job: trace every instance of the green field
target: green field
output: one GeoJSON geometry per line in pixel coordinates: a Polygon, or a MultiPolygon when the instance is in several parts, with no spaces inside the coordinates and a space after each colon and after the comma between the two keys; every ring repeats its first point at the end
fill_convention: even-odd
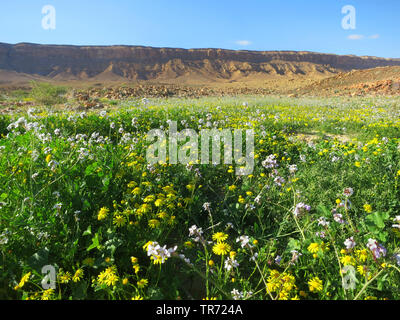
{"type": "Polygon", "coordinates": [[[47,106],[0,115],[0,299],[294,299],[330,300],[345,299],[398,299],[400,295],[400,215],[400,189],[400,98],[306,99],[244,96],[235,98],[157,99],[113,102],[109,109],[83,112],[47,106]],[[198,131],[205,128],[254,130],[254,169],[249,176],[235,175],[235,164],[202,164],[194,162],[189,165],[162,163],[150,166],[145,156],[149,143],[145,138],[150,129],[168,129],[168,120],[178,121],[178,130],[189,128],[198,131]],[[42,287],[43,266],[55,267],[55,289],[42,287]]]}

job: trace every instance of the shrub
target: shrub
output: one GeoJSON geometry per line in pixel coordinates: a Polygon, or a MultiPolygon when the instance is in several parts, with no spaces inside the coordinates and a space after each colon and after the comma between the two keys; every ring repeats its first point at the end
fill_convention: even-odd
{"type": "Polygon", "coordinates": [[[36,102],[47,106],[64,103],[66,102],[66,98],[64,96],[67,92],[67,88],[59,86],[55,86],[49,83],[41,83],[31,82],[32,88],[30,95],[36,102]]]}

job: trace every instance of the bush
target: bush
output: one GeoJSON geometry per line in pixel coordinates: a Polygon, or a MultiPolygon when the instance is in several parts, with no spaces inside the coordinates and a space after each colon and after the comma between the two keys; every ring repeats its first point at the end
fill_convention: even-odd
{"type": "Polygon", "coordinates": [[[30,97],[34,99],[37,103],[43,104],[47,106],[64,103],[66,102],[66,98],[63,96],[67,93],[67,89],[65,87],[57,86],[52,85],[48,83],[41,83],[31,82],[32,88],[30,95],[30,97]]]}

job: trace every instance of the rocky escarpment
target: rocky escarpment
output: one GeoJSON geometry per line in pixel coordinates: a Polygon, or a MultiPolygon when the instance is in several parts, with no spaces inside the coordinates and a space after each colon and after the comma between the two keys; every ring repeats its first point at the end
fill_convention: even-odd
{"type": "Polygon", "coordinates": [[[400,66],[400,59],[389,59],[373,57],[362,57],[346,55],[338,55],[307,52],[281,51],[239,51],[219,49],[188,49],[158,48],[135,46],[81,46],[43,45],[24,43],[12,45],[0,43],[0,69],[31,75],[36,75],[58,80],[159,80],[183,78],[198,79],[213,81],[236,80],[245,77],[261,77],[294,75],[305,76],[312,74],[328,75],[358,69],[365,69],[383,66],[400,66]]]}

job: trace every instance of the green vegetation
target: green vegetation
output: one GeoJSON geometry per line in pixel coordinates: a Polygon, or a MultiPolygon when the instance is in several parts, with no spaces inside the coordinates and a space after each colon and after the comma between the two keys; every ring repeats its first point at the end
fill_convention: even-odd
{"type": "Polygon", "coordinates": [[[39,109],[0,118],[0,298],[31,299],[274,299],[400,299],[400,293],[400,216],[400,163],[399,108],[395,100],[281,100],[273,98],[243,97],[236,98],[188,100],[172,99],[154,99],[145,105],[138,101],[124,101],[112,110],[87,113],[58,112],[39,109]],[[236,164],[209,165],[194,163],[190,165],[147,164],[146,153],[149,143],[145,138],[150,129],[168,129],[168,120],[178,120],[178,131],[188,128],[198,131],[209,126],[223,129],[252,128],[255,133],[255,167],[251,175],[240,177],[235,174],[236,164]],[[56,289],[41,289],[42,269],[45,265],[54,266],[57,272],[56,289]]]}
{"type": "Polygon", "coordinates": [[[66,102],[65,94],[67,93],[67,89],[65,87],[57,86],[47,83],[40,82],[39,83],[32,81],[31,83],[32,89],[30,93],[29,97],[33,99],[38,103],[47,106],[49,106],[57,104],[61,104],[66,102]]]}

